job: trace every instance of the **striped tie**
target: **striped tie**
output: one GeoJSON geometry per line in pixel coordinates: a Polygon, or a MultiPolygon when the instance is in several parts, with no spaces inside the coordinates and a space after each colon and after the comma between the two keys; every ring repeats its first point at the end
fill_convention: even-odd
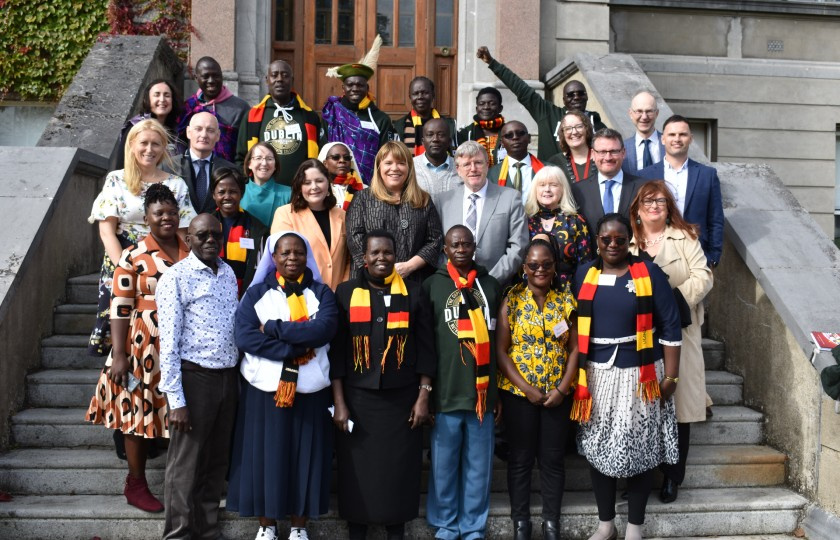
{"type": "Polygon", "coordinates": [[[477,209],[476,202],[479,197],[478,193],[473,193],[469,195],[470,203],[467,212],[465,221],[465,225],[469,228],[475,238],[477,232],[477,209]]]}

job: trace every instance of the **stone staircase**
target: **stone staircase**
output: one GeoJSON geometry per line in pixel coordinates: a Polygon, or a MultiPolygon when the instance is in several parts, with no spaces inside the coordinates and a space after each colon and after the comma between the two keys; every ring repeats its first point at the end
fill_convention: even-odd
{"type": "MultiPolygon", "coordinates": [[[[93,322],[96,297],[96,276],[84,276],[68,280],[67,303],[55,308],[55,335],[42,340],[42,370],[27,376],[27,407],[13,417],[12,438],[15,448],[0,457],[0,489],[14,494],[12,502],[0,503],[0,538],[17,539],[128,539],[160,539],[163,527],[162,515],[147,514],[127,505],[121,493],[127,466],[114,455],[110,430],[86,424],[82,419],[104,360],[86,356],[87,337],[93,322]]],[[[720,343],[704,340],[708,392],[716,403],[711,420],[692,427],[692,442],[686,478],[676,502],[663,506],[652,493],[644,529],[647,537],[686,538],[690,537],[783,538],[797,527],[807,500],[784,486],[786,456],[763,444],[763,415],[742,405],[742,378],[724,371],[724,346],[720,343]]],[[[587,538],[598,521],[586,461],[578,456],[568,456],[562,524],[564,538],[587,538]]],[[[488,539],[511,538],[505,463],[497,460],[494,471],[488,539]]],[[[309,524],[311,538],[347,538],[333,503],[329,514],[309,524]]],[[[256,521],[223,512],[223,531],[227,538],[250,539],[255,535],[256,521]]],[[[153,492],[162,496],[164,457],[149,461],[147,476],[153,492]]],[[[538,472],[534,473],[532,508],[535,526],[535,538],[539,538],[540,506],[538,472]]],[[[408,525],[409,538],[433,538],[422,516],[408,525]]],[[[618,499],[619,529],[623,530],[626,503],[618,499]]]]}

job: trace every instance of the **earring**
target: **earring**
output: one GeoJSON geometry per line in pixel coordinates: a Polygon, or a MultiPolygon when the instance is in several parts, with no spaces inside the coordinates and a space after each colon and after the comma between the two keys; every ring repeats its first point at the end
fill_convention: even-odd
{"type": "Polygon", "coordinates": [[[636,219],[635,221],[637,225],[641,225],[641,221],[639,216],[637,215],[636,219]]]}
{"type": "Polygon", "coordinates": [[[600,248],[596,248],[596,254],[599,255],[600,255],[600,248]]]}
{"type": "Polygon", "coordinates": [[[667,216],[666,219],[666,225],[670,225],[671,221],[670,216],[667,216]]]}
{"type": "Polygon", "coordinates": [[[526,282],[527,280],[527,275],[523,270],[522,277],[523,282],[526,282]]]}

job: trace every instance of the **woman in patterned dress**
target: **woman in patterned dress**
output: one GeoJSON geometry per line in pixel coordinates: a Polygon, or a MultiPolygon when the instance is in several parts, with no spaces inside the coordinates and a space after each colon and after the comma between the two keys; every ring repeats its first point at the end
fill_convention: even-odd
{"type": "Polygon", "coordinates": [[[94,356],[106,356],[111,346],[109,319],[112,279],[115,261],[120,260],[123,249],[149,233],[149,228],[144,221],[143,196],[150,185],[163,183],[173,192],[178,204],[180,218],[179,233],[183,239],[190,221],[196,215],[189,199],[188,187],[181,177],[169,174],[159,168],[164,160],[172,161],[166,152],[168,137],[166,130],[157,120],[147,119],[139,122],[130,130],[125,143],[125,168],[113,171],[107,175],[103,188],[95,200],[88,221],[92,223],[98,222],[99,232],[105,251],[100,275],[97,319],[89,341],[88,352],[94,356]]]}
{"type": "Polygon", "coordinates": [[[569,396],[577,371],[577,334],[571,323],[575,302],[567,286],[558,289],[555,284],[556,258],[551,245],[544,240],[536,239],[531,242],[526,251],[523,267],[527,280],[514,286],[502,304],[497,320],[497,355],[500,374],[498,386],[509,449],[507,473],[515,540],[529,540],[531,536],[530,506],[531,476],[535,458],[539,456],[541,493],[543,504],[543,539],[555,540],[559,539],[559,519],[565,479],[564,458],[568,436],[572,426],[570,415],[572,400],[569,396]]]}
{"type": "Polygon", "coordinates": [[[615,212],[601,217],[596,227],[599,256],[592,263],[579,267],[572,286],[577,304],[577,322],[579,377],[572,407],[572,419],[581,421],[577,439],[579,453],[588,460],[600,523],[590,540],[616,539],[615,512],[616,484],[618,478],[625,478],[627,483],[628,513],[625,540],[640,540],[648,497],[652,487],[655,468],[662,463],[675,464],[678,459],[677,425],[673,395],[679,380],[681,333],[680,314],[666,275],[656,264],[630,255],[629,244],[633,233],[628,219],[615,212]]]}
{"type": "Polygon", "coordinates": [[[567,178],[559,167],[545,166],[535,174],[525,204],[525,213],[529,216],[528,221],[529,235],[531,239],[538,238],[544,239],[551,244],[558,256],[557,261],[555,285],[561,291],[574,275],[578,265],[589,262],[593,256],[589,233],[589,227],[583,216],[577,213],[576,205],[567,178]]]}
{"type": "Polygon", "coordinates": [[[113,347],[98,382],[87,412],[88,421],[123,433],[129,470],[124,491],[128,503],[148,512],[162,512],[163,506],[149,491],[145,476],[145,468],[148,440],[168,436],[166,397],[157,388],[160,377],[158,357],[159,350],[157,316],[154,294],[157,282],[165,270],[188,255],[189,249],[177,234],[180,219],[177,201],[171,190],[163,184],[155,184],[146,189],[144,205],[149,234],[124,250],[114,273],[110,323],[113,339],[113,347]]]}

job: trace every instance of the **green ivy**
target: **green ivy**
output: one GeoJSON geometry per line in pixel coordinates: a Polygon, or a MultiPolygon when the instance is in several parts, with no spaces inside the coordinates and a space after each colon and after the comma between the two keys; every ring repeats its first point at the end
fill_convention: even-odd
{"type": "Polygon", "coordinates": [[[109,0],[0,0],[0,100],[10,95],[22,100],[57,101],[71,82],[99,34],[108,30],[109,26],[106,14],[109,0]]]}

